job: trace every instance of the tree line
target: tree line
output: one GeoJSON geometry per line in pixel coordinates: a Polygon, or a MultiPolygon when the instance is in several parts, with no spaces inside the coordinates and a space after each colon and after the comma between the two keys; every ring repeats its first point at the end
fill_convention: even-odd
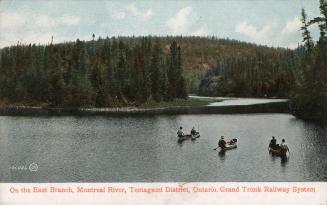
{"type": "Polygon", "coordinates": [[[150,100],[157,101],[168,101],[177,98],[186,98],[187,94],[183,75],[181,47],[173,40],[169,47],[169,53],[164,53],[160,46],[158,38],[149,37],[127,38],[110,38],[94,40],[94,34],[92,41],[82,41],[78,39],[74,42],[43,45],[18,45],[4,48],[0,50],[0,99],[2,103],[19,104],[33,104],[53,106],[67,106],[78,107],[93,106],[100,107],[130,105],[137,105],[150,100]]]}
{"type": "Polygon", "coordinates": [[[302,118],[319,119],[326,118],[327,114],[327,35],[327,2],[324,0],[320,0],[320,13],[321,15],[312,19],[308,19],[305,11],[303,8],[301,12],[302,27],[301,27],[305,51],[305,54],[301,62],[300,69],[300,74],[297,79],[296,84],[292,98],[292,110],[295,115],[302,118]],[[313,41],[309,28],[314,25],[318,25],[320,32],[319,40],[316,42],[313,41]]]}
{"type": "Polygon", "coordinates": [[[202,79],[206,76],[207,71],[211,73],[211,68],[215,69],[219,64],[228,64],[240,60],[251,59],[255,59],[258,54],[264,54],[265,57],[270,58],[284,52],[287,49],[269,47],[240,41],[226,38],[227,39],[221,39],[214,36],[210,37],[182,36],[170,36],[166,37],[160,37],[160,43],[163,49],[165,49],[165,45],[172,40],[176,40],[183,50],[183,66],[184,70],[183,75],[186,82],[187,91],[190,93],[197,93],[202,79]]]}
{"type": "MultiPolygon", "coordinates": [[[[276,59],[272,56],[284,55],[285,49],[262,46],[230,39],[221,39],[214,37],[189,37],[177,36],[155,37],[116,37],[94,40],[94,35],[92,41],[80,41],[43,45],[18,45],[0,49],[0,71],[4,74],[0,75],[0,103],[11,104],[41,104],[57,106],[119,106],[141,104],[150,100],[160,101],[186,97],[187,93],[198,93],[208,95],[234,95],[250,96],[254,95],[261,96],[269,90],[273,89],[272,93],[276,93],[271,83],[262,81],[250,87],[263,87],[255,89],[249,87],[242,91],[243,87],[237,85],[249,83],[248,76],[255,76],[260,81],[262,63],[257,63],[256,69],[246,68],[248,73],[237,77],[238,69],[252,66],[257,59],[264,62],[266,58],[276,59]],[[217,72],[212,71],[218,69],[218,75],[224,72],[223,85],[215,90],[217,72]],[[261,90],[257,92],[252,90],[261,90]]],[[[282,77],[274,77],[283,84],[282,77]]],[[[268,72],[279,72],[279,68],[268,72]]]]}
{"type": "Polygon", "coordinates": [[[249,57],[242,57],[232,56],[226,60],[218,61],[214,67],[208,71],[199,86],[199,95],[220,96],[249,97],[287,97],[292,91],[297,73],[300,60],[303,55],[303,48],[301,47],[295,51],[287,49],[277,49],[272,52],[270,50],[265,52],[259,51],[255,52],[253,56],[249,57]]]}

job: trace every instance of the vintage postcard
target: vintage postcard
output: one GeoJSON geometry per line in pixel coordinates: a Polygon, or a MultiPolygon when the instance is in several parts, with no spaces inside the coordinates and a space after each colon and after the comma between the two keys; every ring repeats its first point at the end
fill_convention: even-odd
{"type": "Polygon", "coordinates": [[[208,204],[327,205],[327,0],[317,0],[132,0],[0,0],[0,205],[22,205],[121,204],[125,205],[208,204]]]}

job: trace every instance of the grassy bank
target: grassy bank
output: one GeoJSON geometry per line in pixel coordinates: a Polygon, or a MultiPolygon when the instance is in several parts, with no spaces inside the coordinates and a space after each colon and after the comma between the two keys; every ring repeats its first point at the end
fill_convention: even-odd
{"type": "Polygon", "coordinates": [[[246,105],[222,106],[205,106],[210,103],[218,101],[214,99],[193,99],[195,98],[187,100],[176,100],[172,102],[143,104],[142,107],[135,107],[95,108],[51,108],[39,107],[17,106],[12,106],[4,108],[0,107],[0,116],[72,116],[76,115],[81,116],[124,116],[160,115],[171,115],[194,114],[236,114],[259,113],[289,113],[289,107],[288,102],[276,102],[260,104],[246,105]]]}
{"type": "MultiPolygon", "coordinates": [[[[144,109],[159,108],[164,108],[185,107],[198,107],[205,106],[211,103],[223,101],[217,99],[208,97],[204,98],[194,98],[190,97],[187,99],[176,99],[172,101],[164,101],[158,102],[151,100],[149,100],[144,103],[138,105],[120,104],[118,102],[116,106],[104,107],[100,109],[104,109],[125,108],[123,107],[129,108],[133,107],[134,108],[144,109]]],[[[32,107],[45,108],[52,108],[46,103],[40,103],[32,101],[21,102],[11,103],[13,102],[4,101],[0,100],[0,108],[19,107],[23,108],[24,107],[28,108],[32,107]]],[[[76,109],[81,108],[93,108],[97,109],[96,107],[92,106],[73,107],[69,106],[70,107],[64,106],[55,106],[54,108],[76,109]]]]}

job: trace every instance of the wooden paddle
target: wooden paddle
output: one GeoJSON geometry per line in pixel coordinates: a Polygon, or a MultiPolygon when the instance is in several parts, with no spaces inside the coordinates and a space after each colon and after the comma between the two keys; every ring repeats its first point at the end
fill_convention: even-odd
{"type": "Polygon", "coordinates": [[[219,147],[218,145],[218,147],[213,149],[214,150],[218,149],[219,147]]]}

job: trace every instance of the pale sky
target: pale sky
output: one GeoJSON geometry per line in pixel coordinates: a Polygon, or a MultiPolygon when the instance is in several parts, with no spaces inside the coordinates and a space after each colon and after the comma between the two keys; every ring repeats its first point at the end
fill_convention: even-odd
{"type": "MultiPolygon", "coordinates": [[[[92,0],[46,0],[0,0],[0,47],[16,44],[18,41],[24,43],[38,43],[45,44],[51,42],[51,36],[54,36],[54,42],[73,41],[79,38],[83,40],[91,40],[93,32],[97,37],[116,36],[165,35],[202,36],[215,36],[221,38],[228,38],[265,45],[295,48],[302,41],[300,28],[301,24],[300,17],[301,8],[305,8],[310,18],[319,16],[319,0],[198,0],[148,0],[138,1],[122,0],[118,1],[92,0]]],[[[316,40],[319,33],[317,28],[313,26],[311,30],[316,40]]]]}

